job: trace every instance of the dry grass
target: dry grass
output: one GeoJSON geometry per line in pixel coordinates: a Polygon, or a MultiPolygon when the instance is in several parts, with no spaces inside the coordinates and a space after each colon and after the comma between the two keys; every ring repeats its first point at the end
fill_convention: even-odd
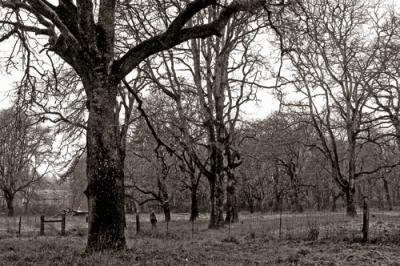
{"type": "Polygon", "coordinates": [[[206,240],[178,240],[170,239],[166,240],[147,237],[143,237],[133,240],[129,240],[129,249],[119,253],[106,253],[91,255],[83,254],[84,244],[84,238],[74,237],[37,237],[39,238],[11,239],[0,240],[0,265],[118,265],[399,265],[400,257],[397,245],[378,245],[374,244],[362,245],[358,243],[318,241],[266,241],[260,238],[250,239],[242,239],[233,242],[221,240],[216,237],[206,240]]]}
{"type": "Polygon", "coordinates": [[[207,217],[203,217],[193,224],[185,220],[187,215],[173,215],[174,222],[169,223],[167,232],[166,223],[160,220],[156,230],[152,230],[146,215],[143,219],[141,234],[136,234],[132,216],[128,218],[128,228],[127,232],[128,250],[114,254],[108,253],[89,255],[84,253],[87,226],[84,217],[67,217],[67,237],[58,236],[60,225],[46,226],[46,237],[38,237],[38,220],[31,217],[29,223],[24,216],[22,236],[18,237],[15,233],[15,220],[18,225],[18,219],[0,219],[1,232],[0,237],[0,265],[400,265],[400,254],[396,240],[400,239],[398,218],[397,214],[372,214],[371,221],[372,243],[364,245],[356,241],[360,236],[360,218],[349,219],[340,214],[325,214],[309,213],[300,215],[286,214],[282,215],[281,240],[279,240],[279,215],[242,215],[241,223],[229,225],[220,230],[207,230],[207,217]],[[377,238],[377,231],[382,238],[377,238]]]}

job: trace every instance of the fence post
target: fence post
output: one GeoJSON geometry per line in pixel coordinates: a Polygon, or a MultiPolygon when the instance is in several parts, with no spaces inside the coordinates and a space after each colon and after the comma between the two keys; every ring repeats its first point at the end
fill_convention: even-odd
{"type": "Polygon", "coordinates": [[[194,219],[195,221],[194,217],[191,221],[191,226],[192,224],[191,231],[191,236],[193,240],[194,237],[194,219]]]}
{"type": "Polygon", "coordinates": [[[368,242],[369,238],[369,209],[367,196],[364,196],[363,199],[363,225],[362,229],[363,237],[363,242],[366,243],[368,242]]]}
{"type": "Polygon", "coordinates": [[[279,240],[281,240],[282,230],[282,202],[280,202],[279,218],[279,240]]]}
{"type": "Polygon", "coordinates": [[[137,234],[140,233],[140,218],[139,213],[136,213],[136,232],[137,234]]]}
{"type": "Polygon", "coordinates": [[[169,223],[167,220],[166,225],[166,238],[168,238],[169,228],[169,223]]]}
{"type": "Polygon", "coordinates": [[[22,217],[20,215],[19,219],[18,230],[18,234],[20,237],[21,233],[21,221],[22,217]]]}
{"type": "Polygon", "coordinates": [[[40,216],[40,235],[43,236],[44,234],[44,219],[45,221],[44,216],[40,216]]]}
{"type": "Polygon", "coordinates": [[[65,235],[66,219],[66,214],[64,213],[62,214],[61,227],[61,235],[63,236],[65,235]]]}
{"type": "MultiPolygon", "coordinates": [[[[228,227],[229,225],[228,232],[230,238],[231,232],[231,219],[229,219],[229,223],[228,227]]],[[[229,218],[231,218],[230,216],[229,218]]]]}

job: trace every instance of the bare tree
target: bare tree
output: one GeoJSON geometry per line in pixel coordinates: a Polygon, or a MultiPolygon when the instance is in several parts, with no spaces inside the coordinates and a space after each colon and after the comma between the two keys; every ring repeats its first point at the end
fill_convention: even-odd
{"type": "Polygon", "coordinates": [[[21,112],[14,107],[0,111],[0,118],[1,122],[0,131],[0,188],[3,192],[7,204],[8,212],[8,216],[14,216],[14,210],[13,202],[16,194],[28,192],[28,188],[33,188],[34,184],[40,181],[44,174],[48,174],[46,170],[51,162],[48,160],[51,153],[51,149],[52,141],[49,130],[37,124],[25,114],[21,112]],[[38,169],[42,167],[41,171],[38,169]]]}
{"type": "MultiPolygon", "coordinates": [[[[365,38],[363,34],[363,28],[368,26],[369,11],[368,4],[364,1],[351,2],[339,0],[318,0],[304,3],[300,18],[302,18],[292,35],[288,34],[285,45],[291,50],[287,55],[294,68],[293,83],[303,99],[293,104],[299,108],[300,112],[305,112],[311,116],[313,126],[317,130],[320,142],[318,148],[322,151],[329,162],[331,175],[345,194],[347,205],[347,214],[351,216],[356,215],[356,208],[354,203],[355,183],[356,179],[362,175],[378,171],[380,167],[368,170],[357,168],[357,155],[362,148],[371,127],[371,116],[367,104],[371,96],[365,85],[373,79],[375,75],[371,75],[370,69],[374,67],[375,54],[379,47],[374,44],[378,42],[373,38],[365,38]],[[302,32],[300,39],[295,37],[298,32],[302,32]]],[[[375,35],[379,38],[379,30],[375,35]]]]}
{"type": "MultiPolygon", "coordinates": [[[[190,187],[194,188],[198,182],[198,178],[193,178],[196,168],[209,181],[211,198],[210,207],[210,228],[217,228],[223,225],[224,179],[227,179],[227,211],[226,222],[238,222],[237,189],[235,170],[241,162],[237,147],[236,126],[240,121],[243,104],[253,99],[260,80],[262,67],[264,60],[254,49],[256,36],[266,24],[256,24],[257,20],[249,21],[249,16],[244,15],[231,21],[220,38],[211,38],[207,40],[192,40],[189,46],[182,46],[176,49],[161,53],[162,58],[161,62],[148,63],[143,70],[151,81],[175,102],[177,119],[180,123],[181,140],[184,151],[180,156],[193,181],[190,187]],[[194,106],[201,112],[187,111],[194,106]],[[200,134],[192,135],[194,131],[204,132],[200,134]]],[[[219,8],[210,10],[193,18],[189,25],[202,24],[215,19],[223,9],[219,8]]]]}
{"type": "MultiPolygon", "coordinates": [[[[205,24],[191,27],[186,24],[193,16],[205,9],[219,4],[214,0],[198,0],[192,1],[183,6],[181,2],[163,6],[168,9],[168,25],[150,38],[133,40],[133,44],[130,49],[116,52],[119,38],[116,34],[116,14],[119,7],[126,7],[120,1],[93,1],[89,0],[77,1],[76,6],[72,0],[60,0],[56,6],[46,0],[13,1],[3,0],[0,2],[2,31],[0,40],[4,41],[15,36],[22,48],[20,50],[26,59],[25,85],[34,91],[36,88],[32,72],[34,68],[31,59],[43,49],[55,54],[72,67],[80,78],[87,98],[88,119],[87,126],[87,164],[88,186],[86,193],[89,204],[89,230],[87,248],[89,252],[106,249],[120,249],[126,246],[124,231],[124,164],[125,154],[121,146],[120,124],[116,116],[118,86],[123,78],[130,73],[144,60],[152,55],[190,39],[219,35],[232,16],[241,11],[255,11],[262,6],[274,5],[266,1],[234,1],[224,8],[218,17],[205,24]],[[46,38],[37,38],[42,35],[46,38]]],[[[134,12],[139,13],[147,7],[153,7],[147,3],[139,2],[137,6],[131,6],[134,12]]],[[[147,30],[139,21],[132,20],[135,26],[147,30]]]]}

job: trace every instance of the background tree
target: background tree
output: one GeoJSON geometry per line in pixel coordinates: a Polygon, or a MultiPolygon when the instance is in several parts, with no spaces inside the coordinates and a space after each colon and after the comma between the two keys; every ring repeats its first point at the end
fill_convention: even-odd
{"type": "MultiPolygon", "coordinates": [[[[291,52],[287,54],[295,73],[292,80],[296,90],[304,99],[297,102],[298,110],[311,117],[313,125],[318,134],[320,143],[316,147],[321,150],[329,162],[331,175],[342,190],[346,198],[348,215],[352,216],[356,215],[356,208],[354,202],[355,182],[361,175],[378,171],[381,166],[369,170],[359,168],[358,155],[366,140],[363,136],[367,135],[372,128],[370,111],[367,106],[371,96],[365,85],[374,78],[370,71],[374,66],[375,51],[379,48],[374,44],[378,42],[373,38],[366,38],[363,33],[364,28],[368,26],[369,9],[367,3],[363,1],[353,2],[343,1],[320,0],[304,3],[300,22],[293,33],[285,36],[285,41],[291,52]],[[296,39],[296,35],[302,37],[296,39]]],[[[375,35],[379,38],[379,28],[375,35]]]]}
{"type": "Polygon", "coordinates": [[[52,140],[48,129],[35,122],[20,110],[15,107],[0,111],[0,181],[0,188],[4,194],[8,210],[8,216],[14,216],[14,210],[13,201],[17,193],[28,193],[30,188],[34,187],[35,183],[39,182],[46,173],[51,163],[50,159],[51,153],[52,140]]]}

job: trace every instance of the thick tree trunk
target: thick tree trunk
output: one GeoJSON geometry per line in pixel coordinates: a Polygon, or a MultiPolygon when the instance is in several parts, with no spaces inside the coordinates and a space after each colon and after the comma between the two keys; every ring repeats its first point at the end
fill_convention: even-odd
{"type": "Polygon", "coordinates": [[[89,219],[87,249],[88,252],[100,251],[106,249],[120,250],[126,247],[126,242],[124,233],[125,223],[124,186],[124,155],[120,148],[119,130],[115,112],[117,89],[104,80],[104,76],[98,75],[97,78],[92,80],[92,84],[85,84],[92,87],[87,91],[89,115],[87,133],[87,171],[88,185],[85,193],[88,199],[89,219]]]}
{"type": "Polygon", "coordinates": [[[210,191],[210,217],[209,228],[212,229],[218,229],[224,226],[223,211],[223,193],[222,180],[216,176],[215,179],[209,179],[210,191]]]}

